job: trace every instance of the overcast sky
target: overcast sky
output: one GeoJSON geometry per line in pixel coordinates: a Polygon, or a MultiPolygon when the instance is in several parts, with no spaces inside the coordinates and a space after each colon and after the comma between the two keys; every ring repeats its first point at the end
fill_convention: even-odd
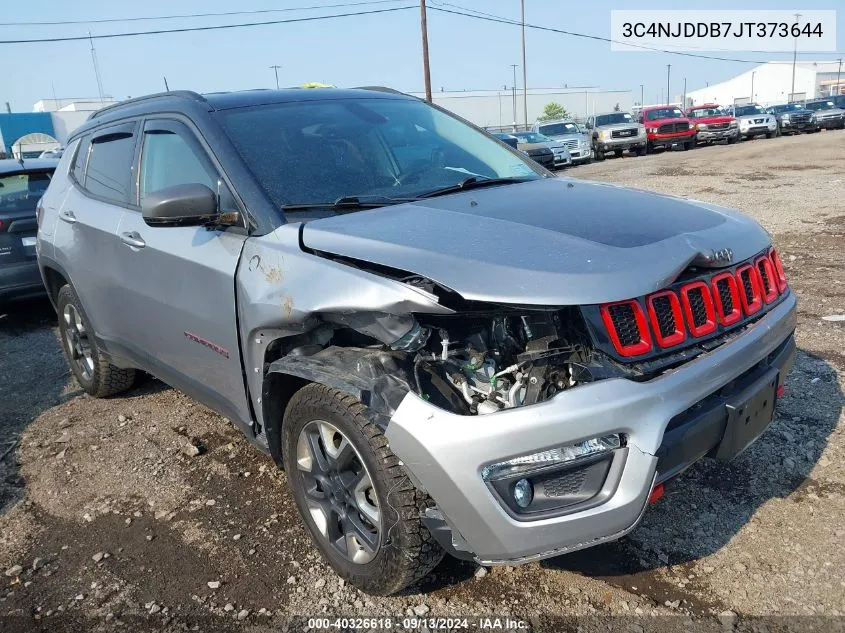
{"type": "MultiPolygon", "coordinates": [[[[204,92],[276,86],[270,65],[278,64],[281,86],[291,86],[314,80],[340,86],[385,85],[404,91],[421,91],[423,86],[418,8],[391,13],[216,31],[152,35],[95,41],[104,92],[119,99],[163,90],[165,75],[171,89],[189,89],[204,92]]],[[[638,101],[640,84],[645,84],[646,102],[655,100],[666,84],[666,64],[672,64],[672,94],[680,94],[685,76],[689,90],[726,79],[754,65],[691,58],[653,52],[610,52],[610,44],[528,29],[527,33],[528,87],[545,88],[566,85],[633,90],[638,101]]],[[[510,64],[521,64],[520,28],[430,10],[428,20],[433,90],[494,89],[513,84],[510,64]]],[[[59,98],[97,96],[97,88],[88,41],[0,45],[3,63],[0,102],[10,102],[14,111],[30,111],[34,102],[55,93],[59,98]]],[[[357,0],[127,0],[121,2],[94,0],[1,0],[0,22],[87,20],[348,4],[357,0]]],[[[414,5],[418,0],[394,1],[309,11],[113,23],[0,26],[0,40],[73,36],[134,31],[284,19],[414,5]]],[[[526,0],[526,22],[603,36],[609,35],[611,8],[692,8],[683,2],[603,0],[571,2],[563,0],[526,0]]],[[[518,20],[519,0],[458,0],[454,3],[429,0],[430,7],[466,7],[518,20]]],[[[810,9],[838,9],[839,52],[845,50],[845,14],[841,0],[814,0],[810,9]]],[[[743,1],[741,8],[801,9],[794,0],[743,1]]],[[[745,59],[791,59],[791,54],[758,54],[736,53],[729,56],[745,59]]],[[[707,9],[739,8],[737,1],[709,0],[707,9]]],[[[799,56],[799,60],[831,60],[844,55],[827,53],[799,56]]],[[[522,86],[520,67],[517,85],[522,86]]]]}

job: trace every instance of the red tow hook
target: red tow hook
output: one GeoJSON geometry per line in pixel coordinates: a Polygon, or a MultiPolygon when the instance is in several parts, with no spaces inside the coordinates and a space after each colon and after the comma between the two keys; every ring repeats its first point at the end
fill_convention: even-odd
{"type": "Polygon", "coordinates": [[[649,496],[648,501],[649,504],[652,504],[656,502],[663,496],[664,492],[664,487],[662,483],[656,485],[652,490],[649,496]]]}
{"type": "Polygon", "coordinates": [[[785,385],[782,384],[777,387],[776,392],[776,397],[779,398],[783,397],[785,394],[785,385]]]}

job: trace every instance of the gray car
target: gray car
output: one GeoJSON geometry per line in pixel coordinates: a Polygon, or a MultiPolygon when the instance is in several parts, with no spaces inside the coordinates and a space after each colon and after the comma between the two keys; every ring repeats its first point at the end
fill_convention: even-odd
{"type": "Polygon", "coordinates": [[[512,134],[518,139],[520,144],[530,146],[534,146],[538,145],[546,147],[552,151],[554,158],[554,168],[565,167],[572,164],[571,155],[565,142],[552,139],[536,132],[526,131],[519,131],[512,134]]]}
{"type": "Polygon", "coordinates": [[[381,90],[314,89],[201,94],[176,91],[127,101],[100,111],[73,134],[45,197],[37,245],[40,271],[59,315],[60,338],[76,381],[91,396],[111,396],[131,387],[138,370],[149,372],[222,414],[285,469],[292,497],[313,542],[336,573],[368,593],[391,594],[424,577],[448,553],[486,565],[515,565],[618,539],[633,529],[667,482],[706,455],[729,461],[769,426],[795,351],[796,303],[768,234],[751,218],[713,204],[557,177],[473,127],[423,100],[381,90]]]}
{"type": "Polygon", "coordinates": [[[591,143],[589,138],[574,121],[566,119],[537,122],[533,125],[532,131],[543,135],[557,141],[563,142],[570,154],[573,164],[589,162],[592,157],[591,143]]]}
{"type": "Polygon", "coordinates": [[[51,159],[0,160],[0,303],[44,294],[45,290],[36,261],[36,240],[38,203],[48,186],[58,161],[51,159]]]}

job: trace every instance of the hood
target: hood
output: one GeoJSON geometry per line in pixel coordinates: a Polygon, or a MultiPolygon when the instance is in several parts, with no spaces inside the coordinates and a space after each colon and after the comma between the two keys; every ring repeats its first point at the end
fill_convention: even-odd
{"type": "Polygon", "coordinates": [[[528,153],[544,153],[551,152],[549,145],[545,143],[518,143],[517,148],[528,153]]]}
{"type": "Polygon", "coordinates": [[[635,121],[629,121],[631,122],[616,123],[603,125],[594,127],[597,130],[613,130],[632,129],[632,128],[636,129],[643,125],[635,121]]]}
{"type": "Polygon", "coordinates": [[[770,237],[753,220],[737,212],[694,201],[615,186],[561,178],[548,179],[494,187],[310,221],[302,228],[302,243],[306,248],[378,264],[424,276],[461,294],[465,299],[512,304],[552,306],[599,303],[637,297],[667,286],[694,261],[726,247],[733,250],[733,263],[750,257],[768,246],[770,237]]]}
{"type": "Polygon", "coordinates": [[[832,116],[841,116],[845,113],[845,109],[839,108],[831,108],[833,109],[817,110],[813,111],[817,118],[832,116]]]}
{"type": "Polygon", "coordinates": [[[736,120],[740,122],[746,122],[758,119],[762,119],[766,120],[773,119],[774,115],[769,114],[765,113],[755,113],[757,114],[741,115],[736,117],[736,120]]]}
{"type": "Polygon", "coordinates": [[[725,115],[716,115],[712,116],[704,117],[699,117],[691,119],[694,123],[702,123],[710,125],[711,124],[729,123],[736,120],[733,116],[725,115]]]}
{"type": "Polygon", "coordinates": [[[665,118],[661,118],[652,120],[644,121],[644,125],[650,127],[654,127],[662,125],[671,123],[684,122],[690,123],[694,125],[693,121],[687,117],[669,117],[665,118]]]}
{"type": "Polygon", "coordinates": [[[579,138],[577,139],[585,138],[585,135],[581,132],[571,132],[573,133],[561,134],[547,134],[545,135],[554,140],[563,140],[568,139],[579,138]]]}

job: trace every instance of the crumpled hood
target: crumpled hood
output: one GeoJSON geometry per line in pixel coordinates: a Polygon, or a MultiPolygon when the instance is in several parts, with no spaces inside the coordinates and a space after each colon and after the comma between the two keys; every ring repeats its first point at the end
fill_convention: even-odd
{"type": "Polygon", "coordinates": [[[528,305],[595,304],[643,295],[669,285],[694,260],[725,248],[733,250],[732,264],[760,252],[771,243],[767,233],[754,221],[740,213],[704,203],[610,185],[563,178],[550,178],[537,181],[492,187],[409,203],[310,221],[301,229],[304,247],[415,273],[456,291],[466,299],[528,305]]]}

